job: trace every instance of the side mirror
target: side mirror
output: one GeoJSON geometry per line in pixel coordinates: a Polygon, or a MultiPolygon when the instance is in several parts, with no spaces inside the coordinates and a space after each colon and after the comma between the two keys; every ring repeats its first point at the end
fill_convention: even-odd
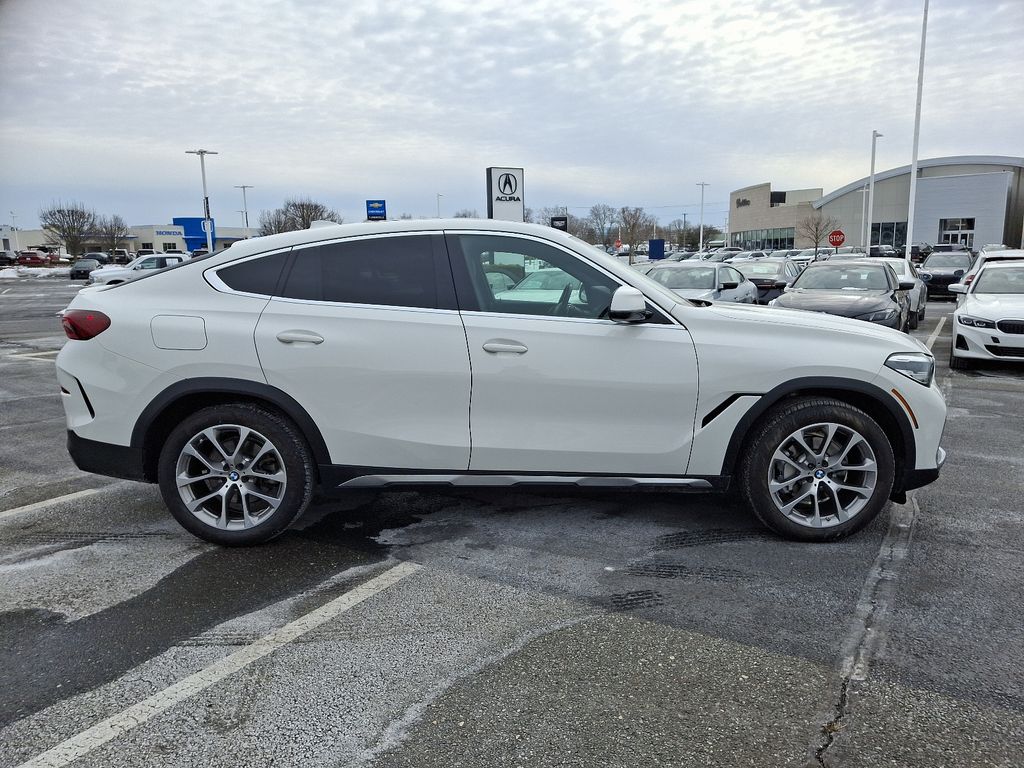
{"type": "Polygon", "coordinates": [[[783,280],[776,280],[773,287],[777,289],[786,289],[789,285],[789,281],[783,280]]]}
{"type": "Polygon", "coordinates": [[[962,269],[954,271],[953,276],[958,278],[963,276],[964,272],[964,271],[965,270],[962,269]]]}
{"type": "Polygon", "coordinates": [[[927,283],[931,280],[932,276],[930,273],[920,272],[919,271],[918,276],[922,281],[927,283]]]}
{"type": "Polygon", "coordinates": [[[612,295],[609,311],[609,318],[615,322],[624,323],[635,323],[642,322],[648,319],[649,315],[646,305],[646,301],[643,295],[638,289],[628,286],[619,286],[612,295]]]}
{"type": "Polygon", "coordinates": [[[734,281],[729,281],[727,282],[723,282],[719,284],[718,290],[724,290],[735,289],[739,287],[739,283],[734,281]]]}
{"type": "Polygon", "coordinates": [[[903,291],[910,290],[914,289],[915,285],[915,281],[905,280],[900,280],[899,285],[899,290],[903,291]]]}
{"type": "Polygon", "coordinates": [[[966,294],[968,291],[968,286],[962,283],[953,283],[948,286],[949,292],[957,294],[966,294]]]}

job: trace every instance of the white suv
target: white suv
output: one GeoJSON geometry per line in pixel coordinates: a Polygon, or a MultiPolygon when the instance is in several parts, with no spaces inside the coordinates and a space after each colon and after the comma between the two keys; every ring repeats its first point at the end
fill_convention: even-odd
{"type": "Polygon", "coordinates": [[[83,470],[159,483],[168,508],[185,528],[204,539],[231,545],[260,543],[280,533],[304,510],[313,492],[412,485],[672,487],[704,492],[738,488],[762,522],[786,537],[817,541],[841,537],[866,525],[887,503],[936,478],[945,455],[939,445],[947,408],[933,379],[934,359],[920,342],[887,328],[823,314],[683,299],[598,249],[549,227],[495,221],[455,219],[327,226],[244,241],[230,249],[116,286],[79,293],[62,318],[69,340],[57,359],[71,455],[83,470]],[[539,268],[565,272],[564,290],[497,297],[489,272],[521,280],[539,268]]]}
{"type": "Polygon", "coordinates": [[[183,262],[187,257],[179,255],[146,255],[138,257],[122,267],[108,266],[92,271],[89,276],[89,284],[94,285],[114,285],[138,278],[151,271],[157,270],[183,262]]]}

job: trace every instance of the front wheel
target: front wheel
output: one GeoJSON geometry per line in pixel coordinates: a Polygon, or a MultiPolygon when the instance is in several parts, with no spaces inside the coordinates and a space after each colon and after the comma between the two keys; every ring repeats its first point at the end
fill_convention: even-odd
{"type": "Polygon", "coordinates": [[[280,534],[307,506],[311,497],[315,468],[308,446],[293,423],[274,411],[245,402],[208,407],[183,420],[169,435],[159,456],[158,479],[164,501],[178,522],[196,536],[217,544],[236,546],[260,544],[280,534]]]}
{"type": "Polygon", "coordinates": [[[953,345],[951,347],[949,361],[949,367],[953,370],[966,370],[971,368],[974,362],[968,358],[958,357],[955,353],[955,340],[953,345]]]}
{"type": "Polygon", "coordinates": [[[867,413],[847,403],[825,398],[800,398],[777,407],[760,426],[747,446],[740,472],[741,487],[755,514],[769,528],[787,538],[804,541],[826,541],[842,538],[859,530],[869,523],[886,505],[894,482],[895,464],[893,449],[881,428],[867,413]]]}

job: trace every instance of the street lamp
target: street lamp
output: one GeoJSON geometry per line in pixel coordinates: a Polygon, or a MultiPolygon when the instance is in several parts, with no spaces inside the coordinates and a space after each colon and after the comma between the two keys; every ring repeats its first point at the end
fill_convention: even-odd
{"type": "Polygon", "coordinates": [[[20,250],[19,241],[16,226],[16,215],[14,211],[10,211],[11,220],[12,224],[12,231],[14,238],[14,250],[16,251],[20,250]]]}
{"type": "Polygon", "coordinates": [[[242,211],[244,219],[244,225],[246,229],[246,237],[249,238],[249,227],[246,196],[246,190],[250,188],[254,188],[253,185],[233,185],[242,190],[243,202],[243,209],[242,211]]]}
{"type": "Polygon", "coordinates": [[[868,190],[867,215],[866,224],[867,238],[866,245],[868,250],[866,252],[870,253],[872,223],[873,215],[873,205],[875,178],[875,170],[876,148],[877,139],[884,135],[873,129],[872,134],[872,143],[870,173],[868,190]]]}
{"type": "Polygon", "coordinates": [[[704,192],[705,192],[704,188],[710,184],[702,181],[696,184],[701,187],[700,218],[700,226],[698,250],[703,251],[704,243],[704,192]]]}
{"type": "Polygon", "coordinates": [[[920,126],[926,39],[928,12],[928,0],[925,0],[924,5],[917,86],[911,170],[910,175],[910,186],[908,212],[908,219],[906,233],[905,256],[909,262],[912,256],[913,233],[916,198],[919,138],[920,126]]]}
{"type": "Polygon", "coordinates": [[[186,151],[186,154],[194,154],[198,155],[200,159],[203,189],[204,213],[204,221],[203,226],[206,233],[207,246],[208,252],[213,253],[212,229],[210,215],[210,211],[205,170],[205,156],[209,154],[217,154],[219,152],[202,149],[186,151]]]}
{"type": "Polygon", "coordinates": [[[442,193],[436,193],[437,213],[437,218],[441,218],[440,207],[440,198],[444,196],[442,193]]]}

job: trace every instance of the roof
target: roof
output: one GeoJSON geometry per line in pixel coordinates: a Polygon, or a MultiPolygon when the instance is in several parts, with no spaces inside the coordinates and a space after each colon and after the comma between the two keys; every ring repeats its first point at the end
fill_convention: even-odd
{"type": "MultiPolygon", "coordinates": [[[[976,165],[1009,166],[1024,168],[1024,157],[1002,156],[975,156],[956,156],[933,158],[919,160],[918,165],[919,170],[939,166],[976,165]]],[[[832,192],[813,202],[813,208],[819,209],[826,204],[844,195],[862,188],[868,183],[870,177],[863,177],[832,192]]],[[[911,165],[906,165],[884,171],[875,174],[875,183],[909,173],[911,165]]]]}

